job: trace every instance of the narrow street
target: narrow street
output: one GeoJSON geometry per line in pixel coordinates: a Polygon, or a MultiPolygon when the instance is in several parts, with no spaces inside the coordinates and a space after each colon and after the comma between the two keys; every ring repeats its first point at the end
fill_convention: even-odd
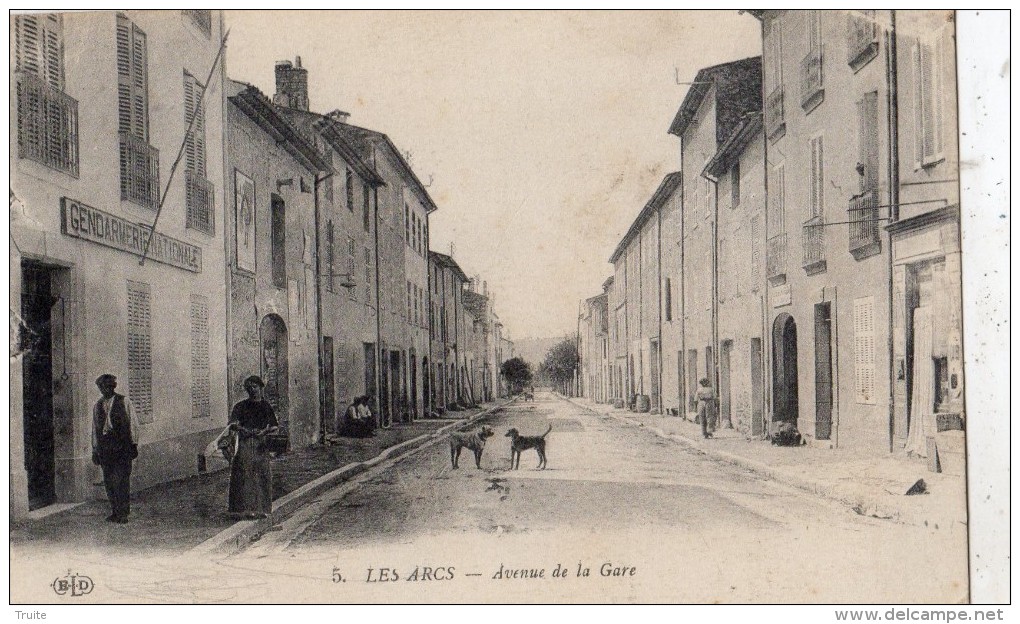
{"type": "MultiPolygon", "coordinates": [[[[966,561],[941,559],[939,554],[965,548],[965,532],[939,532],[858,516],[844,507],[774,483],[608,417],[604,418],[544,392],[533,402],[516,402],[488,421],[497,433],[488,441],[479,471],[466,450],[456,471],[451,468],[448,445],[443,441],[371,472],[323,496],[243,552],[220,562],[223,570],[249,577],[301,579],[302,598],[329,601],[481,601],[554,601],[558,600],[708,602],[907,602],[966,595],[966,561]],[[548,426],[548,469],[538,471],[535,451],[524,451],[519,470],[510,471],[508,428],[515,427],[525,435],[540,435],[548,426]]],[[[243,600],[260,601],[258,584],[243,600]]]]}

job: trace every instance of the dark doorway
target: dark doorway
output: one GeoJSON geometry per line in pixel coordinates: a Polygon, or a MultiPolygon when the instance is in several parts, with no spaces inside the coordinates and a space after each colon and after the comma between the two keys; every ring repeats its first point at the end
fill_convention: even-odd
{"type": "Polygon", "coordinates": [[[696,411],[696,395],[698,384],[698,379],[697,366],[698,356],[696,348],[688,350],[687,377],[687,382],[686,386],[688,401],[687,411],[696,411]]]}
{"type": "Polygon", "coordinates": [[[652,341],[650,347],[650,388],[651,394],[650,398],[651,410],[656,413],[660,412],[660,395],[659,372],[659,343],[656,341],[652,341]]]}
{"type": "Polygon", "coordinates": [[[51,311],[58,299],[52,295],[52,269],[33,263],[22,263],[23,276],[21,313],[20,348],[23,353],[23,403],[25,467],[27,472],[29,509],[35,509],[49,505],[56,500],[55,485],[55,445],[51,311]]]}
{"type": "Polygon", "coordinates": [[[776,318],[773,328],[773,421],[779,421],[796,423],[798,415],[797,333],[795,321],[789,314],[782,314],[776,318]]]}
{"type": "Polygon", "coordinates": [[[286,326],[282,318],[274,314],[263,317],[260,328],[262,371],[262,376],[265,383],[265,398],[272,406],[281,425],[286,424],[289,420],[288,403],[288,339],[286,326]]]}
{"type": "Polygon", "coordinates": [[[369,396],[373,403],[373,409],[378,415],[379,403],[377,394],[376,365],[376,351],[374,343],[363,343],[364,356],[365,396],[369,396]]]}
{"type": "Polygon", "coordinates": [[[751,435],[756,436],[763,435],[765,431],[763,413],[763,388],[762,365],[762,342],[760,338],[752,338],[750,351],[751,397],[751,435]]]}
{"type": "Polygon", "coordinates": [[[431,396],[431,371],[428,358],[423,356],[421,365],[422,377],[422,407],[423,417],[430,418],[431,416],[430,412],[433,410],[431,396]]]}
{"type": "Polygon", "coordinates": [[[831,303],[816,304],[814,309],[815,335],[815,437],[819,440],[830,440],[832,431],[832,419],[833,397],[831,347],[831,303]]]}
{"type": "Polygon", "coordinates": [[[719,382],[720,386],[719,390],[720,402],[720,425],[729,428],[733,428],[732,419],[731,374],[731,355],[733,344],[733,340],[724,340],[720,346],[720,365],[719,382]]]}
{"type": "Polygon", "coordinates": [[[322,370],[322,389],[323,387],[321,428],[323,433],[325,432],[326,424],[334,421],[336,413],[335,402],[334,346],[333,337],[323,337],[322,370]]]}
{"type": "Polygon", "coordinates": [[[403,422],[402,395],[401,352],[393,349],[390,353],[389,364],[390,399],[391,405],[390,416],[386,423],[386,427],[392,425],[394,419],[398,418],[403,422]]]}
{"type": "Polygon", "coordinates": [[[391,422],[390,386],[389,369],[390,352],[385,349],[380,349],[381,356],[379,380],[379,422],[381,427],[388,427],[391,422]]]}
{"type": "Polygon", "coordinates": [[[409,400],[409,413],[412,421],[419,418],[418,405],[418,394],[417,371],[418,370],[415,349],[409,350],[409,381],[410,385],[409,400]]]}

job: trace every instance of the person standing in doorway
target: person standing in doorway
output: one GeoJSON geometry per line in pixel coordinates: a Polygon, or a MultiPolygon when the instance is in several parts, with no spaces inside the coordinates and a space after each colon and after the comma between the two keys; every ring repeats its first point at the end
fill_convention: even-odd
{"type": "Polygon", "coordinates": [[[708,378],[701,378],[699,382],[700,386],[696,393],[698,418],[701,424],[702,434],[705,439],[711,438],[714,427],[712,421],[714,421],[716,397],[708,378]]]}
{"type": "Polygon", "coordinates": [[[233,406],[229,421],[230,430],[238,437],[236,454],[232,458],[228,500],[229,513],[247,518],[264,518],[272,511],[272,477],[269,452],[266,448],[266,437],[277,430],[279,424],[272,407],[264,397],[265,382],[259,377],[254,375],[244,381],[243,386],[249,397],[233,406]]]}
{"type": "Polygon", "coordinates": [[[93,415],[92,462],[102,468],[104,484],[113,511],[106,521],[126,525],[130,511],[130,477],[133,460],[138,457],[137,436],[138,428],[132,403],[128,398],[115,392],[117,386],[116,377],[111,374],[103,374],[95,380],[102,396],[95,405],[93,415]]]}

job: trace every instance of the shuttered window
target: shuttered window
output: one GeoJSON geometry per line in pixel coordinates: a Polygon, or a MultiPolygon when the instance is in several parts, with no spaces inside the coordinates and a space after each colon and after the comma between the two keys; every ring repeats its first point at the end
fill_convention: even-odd
{"type": "Polygon", "coordinates": [[[858,161],[860,165],[857,170],[859,176],[861,193],[877,189],[879,182],[878,172],[879,160],[878,107],[878,92],[870,92],[857,102],[858,130],[858,142],[859,148],[858,161]]]}
{"type": "Polygon", "coordinates": [[[823,136],[819,135],[810,139],[809,144],[809,149],[811,157],[810,183],[811,193],[810,201],[811,211],[811,217],[821,217],[824,213],[824,175],[823,152],[823,136]]]}
{"type": "Polygon", "coordinates": [[[145,33],[123,15],[117,17],[117,53],[119,130],[123,133],[128,133],[144,141],[148,141],[148,109],[147,42],[145,33]]]}
{"type": "Polygon", "coordinates": [[[751,270],[749,274],[751,280],[751,284],[749,290],[758,290],[760,284],[762,280],[762,255],[763,235],[761,229],[761,219],[760,215],[754,215],[751,220],[750,226],[751,234],[751,270]]]}
{"type": "Polygon", "coordinates": [[[192,385],[192,417],[197,418],[210,418],[210,368],[209,345],[209,306],[207,297],[200,295],[191,295],[191,363],[192,385]]]}
{"type": "Polygon", "coordinates": [[[185,129],[191,127],[185,138],[186,226],[214,235],[214,192],[212,183],[206,178],[206,129],[204,104],[202,100],[204,88],[190,73],[184,71],[184,119],[185,129]]]}
{"type": "Polygon", "coordinates": [[[40,14],[36,15],[20,15],[15,18],[15,58],[17,70],[35,75],[53,89],[60,91],[64,90],[63,53],[62,20],[59,14],[40,14]]]}
{"type": "Polygon", "coordinates": [[[808,40],[809,50],[813,52],[820,50],[822,41],[821,24],[821,11],[817,10],[808,10],[806,13],[808,36],[808,40]]]}
{"type": "Polygon", "coordinates": [[[363,203],[363,228],[365,232],[370,232],[371,220],[371,203],[368,190],[366,187],[365,199],[363,203]]]}
{"type": "Polygon", "coordinates": [[[412,315],[413,305],[412,285],[410,281],[406,281],[406,292],[407,300],[406,315],[406,319],[409,323],[413,317],[412,315]]]}
{"type": "Polygon", "coordinates": [[[913,45],[913,75],[915,136],[914,157],[916,168],[933,164],[944,158],[945,74],[950,64],[949,55],[953,53],[949,27],[943,27],[933,36],[920,39],[913,45]]]}
{"type": "Polygon", "coordinates": [[[666,321],[672,321],[673,317],[672,308],[672,297],[671,278],[665,278],[664,291],[664,313],[666,321]]]}
{"type": "Polygon", "coordinates": [[[335,260],[335,234],[333,220],[328,220],[327,227],[327,260],[328,278],[326,282],[328,292],[335,292],[335,275],[336,271],[335,260]]]}
{"type": "Polygon", "coordinates": [[[21,15],[15,17],[14,26],[18,135],[19,157],[29,159],[77,177],[79,172],[78,151],[78,102],[64,93],[62,18],[56,14],[44,15],[21,15]]]}
{"type": "MultiPolygon", "coordinates": [[[[348,237],[347,244],[347,273],[353,278],[355,270],[356,250],[356,245],[354,237],[348,237]]],[[[357,289],[353,287],[348,289],[350,298],[352,301],[357,299],[357,289]]]]}
{"type": "Polygon", "coordinates": [[[186,169],[205,177],[206,173],[206,141],[204,105],[202,101],[203,87],[191,73],[184,72],[185,114],[184,120],[186,129],[191,123],[191,130],[185,138],[185,159],[186,169]]]}
{"type": "Polygon", "coordinates": [[[769,80],[767,87],[770,93],[782,85],[783,76],[782,67],[782,24],[781,20],[774,18],[765,20],[765,29],[766,53],[765,58],[770,62],[768,74],[769,80]]]}
{"type": "Polygon", "coordinates": [[[737,208],[740,202],[740,165],[738,161],[733,166],[730,171],[731,199],[731,208],[737,208]]]}
{"type": "Polygon", "coordinates": [[[874,311],[874,297],[856,298],[853,303],[854,351],[855,399],[856,403],[871,404],[876,404],[875,326],[874,311]]]}
{"type": "Polygon", "coordinates": [[[287,288],[286,251],[286,212],[285,203],[281,198],[274,195],[271,199],[271,229],[270,236],[272,276],[273,284],[278,288],[287,288]]]}
{"type": "Polygon", "coordinates": [[[159,151],[149,145],[147,46],[145,33],[123,15],[118,15],[116,36],[118,80],[118,124],[120,142],[121,199],[131,201],[145,207],[155,209],[159,202],[159,151]]]}
{"type": "Polygon", "coordinates": [[[773,168],[773,176],[769,191],[770,207],[768,218],[768,235],[771,237],[785,233],[785,166],[781,164],[773,168]]]}
{"type": "Polygon", "coordinates": [[[348,168],[345,173],[345,179],[346,201],[348,210],[353,213],[354,209],[354,179],[353,172],[348,168]]]}
{"type": "Polygon", "coordinates": [[[149,284],[132,281],[127,281],[127,338],[128,392],[136,411],[136,415],[141,423],[153,423],[152,377],[151,296],[149,284]]]}
{"type": "Polygon", "coordinates": [[[365,246],[364,251],[364,268],[365,282],[364,286],[365,300],[366,303],[371,304],[372,298],[372,260],[371,249],[365,246]]]}

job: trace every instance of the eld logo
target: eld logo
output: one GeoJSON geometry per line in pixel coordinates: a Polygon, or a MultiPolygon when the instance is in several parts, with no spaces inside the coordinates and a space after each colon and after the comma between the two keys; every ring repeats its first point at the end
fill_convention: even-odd
{"type": "Polygon", "coordinates": [[[91,593],[94,588],[94,582],[90,577],[80,574],[72,573],[69,569],[67,575],[55,579],[51,585],[54,591],[57,595],[64,596],[69,595],[73,597],[79,597],[91,593]]]}

